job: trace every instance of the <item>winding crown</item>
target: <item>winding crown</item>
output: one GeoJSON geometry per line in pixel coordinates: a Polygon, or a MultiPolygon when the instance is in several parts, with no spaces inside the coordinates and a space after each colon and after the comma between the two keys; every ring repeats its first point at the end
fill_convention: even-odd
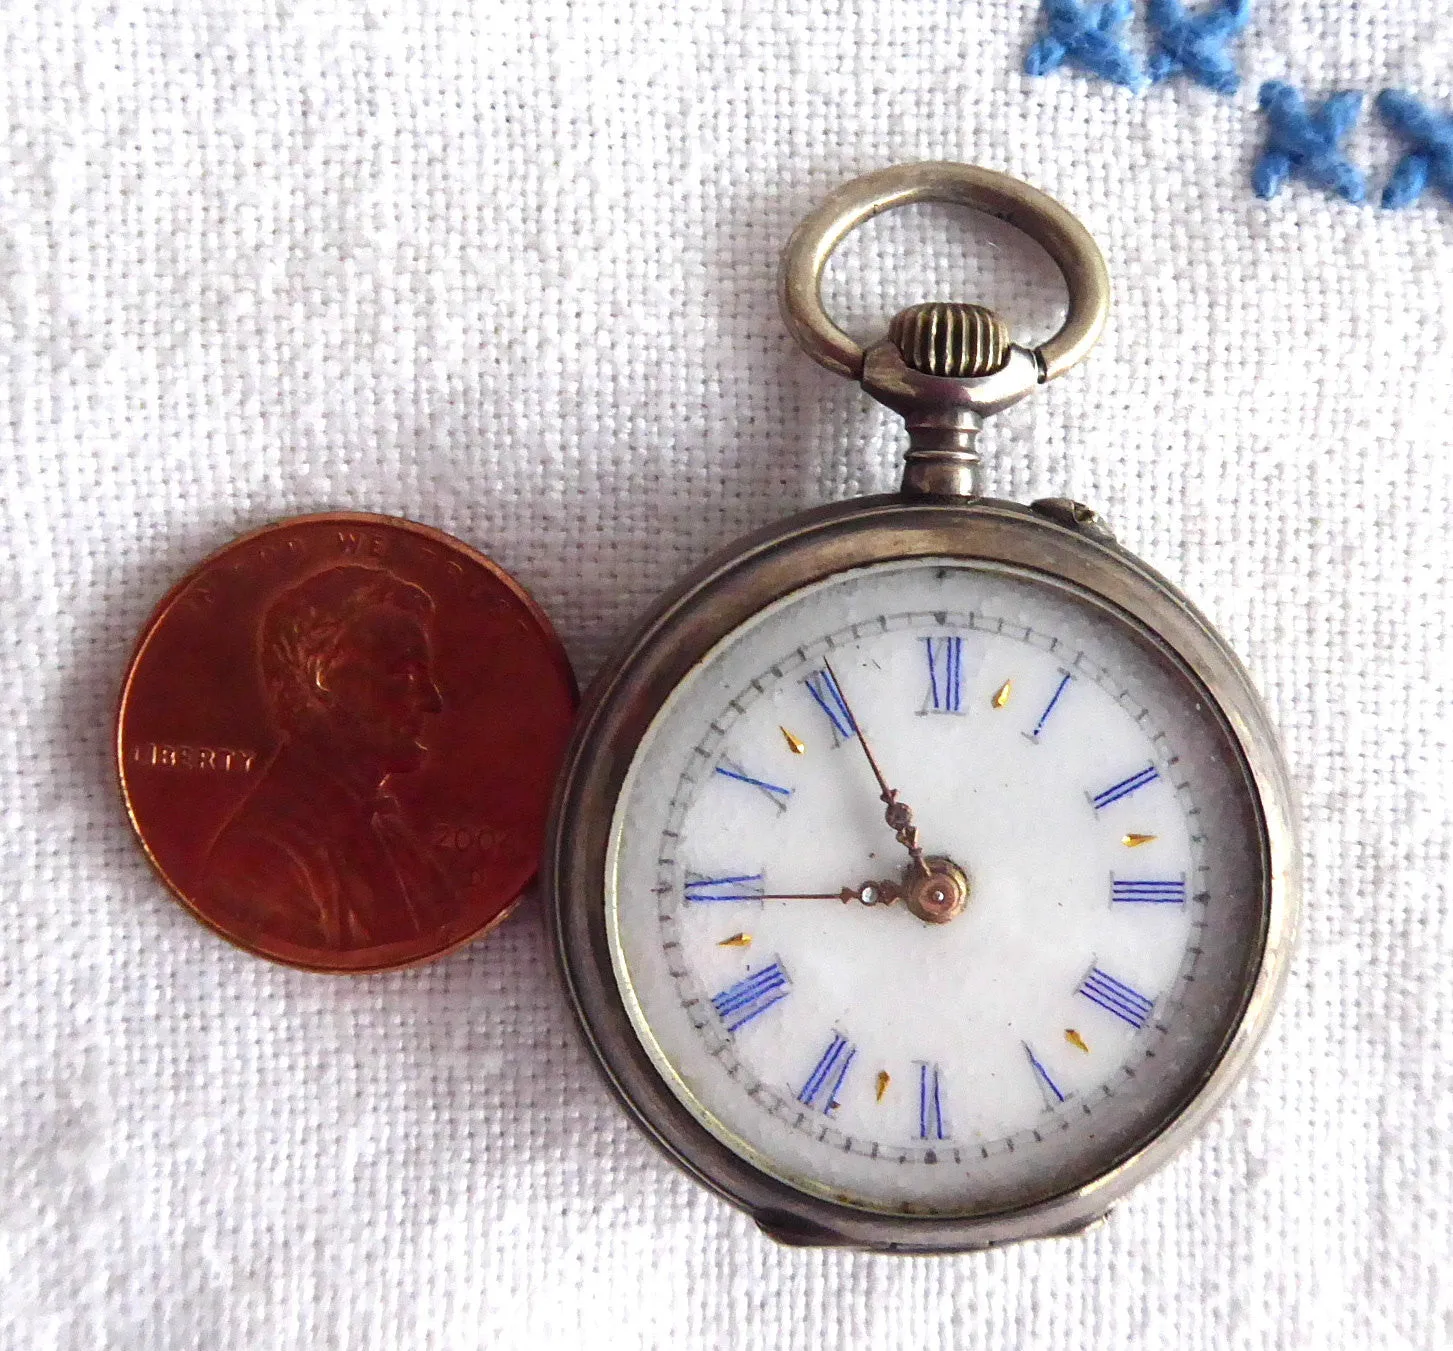
{"type": "Polygon", "coordinates": [[[891,321],[889,335],[905,361],[911,367],[927,375],[957,378],[967,378],[988,375],[1001,370],[1008,360],[1009,334],[1006,326],[992,310],[976,305],[952,302],[933,302],[915,305],[901,311],[891,321]]]}

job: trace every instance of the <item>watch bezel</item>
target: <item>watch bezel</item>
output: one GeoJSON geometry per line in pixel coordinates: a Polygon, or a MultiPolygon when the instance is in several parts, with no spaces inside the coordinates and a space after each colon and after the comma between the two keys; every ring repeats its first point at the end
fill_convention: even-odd
{"type": "Polygon", "coordinates": [[[1186,1145],[1243,1072],[1275,1009],[1298,919],[1299,881],[1292,789],[1273,728],[1243,666],[1201,614],[1164,578],[1116,544],[1101,527],[1077,528],[1014,503],[986,499],[931,501],[888,495],[819,507],[775,524],[719,552],[660,600],[588,691],[559,780],[540,874],[559,971],[578,1024],[608,1082],[632,1116],[676,1163],[783,1241],[893,1251],[963,1251],[1080,1230],[1102,1218],[1111,1204],[1186,1145]],[[1263,940],[1238,1023],[1196,1092],[1135,1151],[1085,1186],[1019,1208],[976,1217],[897,1216],[857,1209],[813,1195],[759,1170],[710,1133],[672,1091],[636,1035],[613,969],[606,926],[606,868],[616,802],[637,749],[659,710],[682,679],[719,641],[763,608],[803,588],[856,566],[915,557],[951,557],[1013,566],[1071,584],[1137,620],[1199,681],[1240,753],[1261,826],[1263,940]]]}

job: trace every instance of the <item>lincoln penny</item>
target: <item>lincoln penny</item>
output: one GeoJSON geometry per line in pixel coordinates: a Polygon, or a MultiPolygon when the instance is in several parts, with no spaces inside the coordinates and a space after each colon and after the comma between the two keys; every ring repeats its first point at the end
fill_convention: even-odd
{"type": "Polygon", "coordinates": [[[435,529],[388,517],[341,513],[292,519],[238,539],[198,566],[165,597],[143,631],[124,682],[117,723],[117,762],[127,811],[148,856],[177,898],[202,922],[256,955],[317,972],[375,972],[432,959],[478,936],[506,914],[534,877],[552,785],[570,730],[577,694],[568,659],[544,614],[509,575],[481,554],[435,529]]]}

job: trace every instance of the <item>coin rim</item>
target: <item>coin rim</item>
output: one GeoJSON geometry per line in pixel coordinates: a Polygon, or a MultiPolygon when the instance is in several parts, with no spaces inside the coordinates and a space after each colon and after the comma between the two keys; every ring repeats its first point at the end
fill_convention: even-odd
{"type": "Polygon", "coordinates": [[[235,537],[194,565],[170,587],[143,624],[129,658],[116,703],[113,744],[117,782],[126,817],[145,857],[172,895],[195,920],[240,950],[278,965],[319,974],[361,976],[405,969],[431,963],[485,936],[512,914],[538,878],[538,867],[500,911],[476,929],[428,952],[365,966],[337,966],[285,957],[250,944],[221,926],[197,906],[173,880],[148,843],[136,813],[128,785],[123,748],[123,732],[131,693],[141,661],[158,629],[184,591],[200,574],[226,555],[267,535],[300,526],[347,524],[399,529],[459,552],[491,574],[524,606],[545,646],[547,655],[564,679],[569,698],[572,725],[579,703],[579,685],[567,653],[546,612],[514,576],[476,548],[441,530],[404,517],[362,512],[321,512],[279,519],[235,537]]]}

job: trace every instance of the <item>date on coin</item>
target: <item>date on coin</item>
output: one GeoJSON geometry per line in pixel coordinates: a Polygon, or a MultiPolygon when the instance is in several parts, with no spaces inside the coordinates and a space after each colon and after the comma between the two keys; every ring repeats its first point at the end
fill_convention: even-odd
{"type": "Polygon", "coordinates": [[[146,853],[183,905],[215,931],[256,955],[315,971],[367,973],[429,960],[471,940],[502,919],[534,877],[555,773],[570,732],[577,691],[566,655],[544,613],[506,572],[481,554],[439,531],[395,518],[340,513],[291,519],[236,540],[192,571],[165,597],[143,631],[123,685],[117,723],[118,767],[126,808],[146,853]]]}

